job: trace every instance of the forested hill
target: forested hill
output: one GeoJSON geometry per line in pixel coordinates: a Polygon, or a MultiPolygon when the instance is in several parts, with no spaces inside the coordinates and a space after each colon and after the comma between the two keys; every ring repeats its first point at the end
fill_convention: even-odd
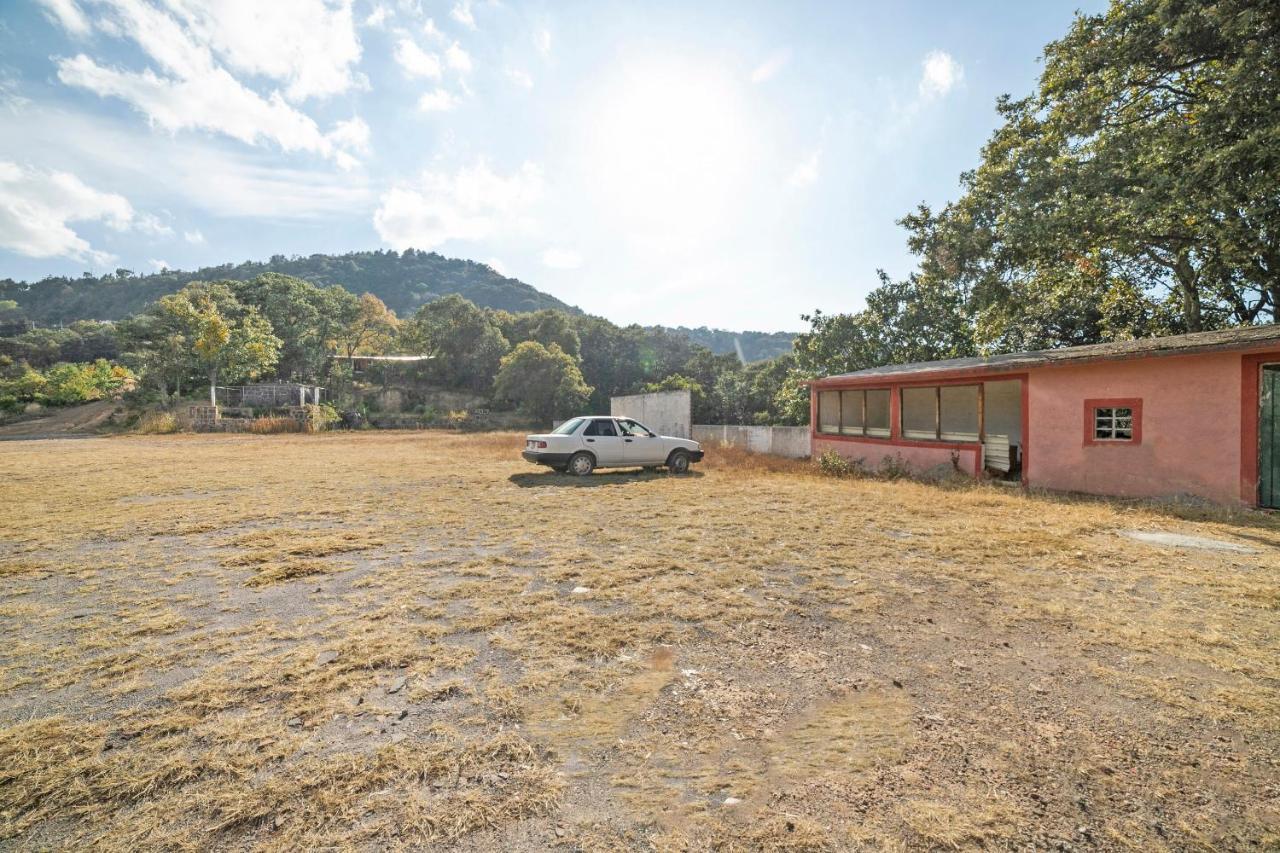
{"type": "MultiPolygon", "coordinates": [[[[356,294],[373,293],[401,317],[409,317],[422,305],[446,294],[458,294],[479,306],[519,313],[551,308],[577,314],[582,311],[517,279],[504,277],[485,264],[410,249],[401,254],[394,251],[369,251],[335,255],[317,254],[306,257],[273,256],[269,261],[227,264],[190,271],[166,271],[143,275],[124,269],[98,277],[86,275],[79,278],[51,277],[32,283],[0,279],[0,300],[16,300],[22,316],[42,326],[55,326],[81,320],[118,320],[138,313],[160,297],[177,291],[191,281],[228,279],[247,280],[267,271],[295,276],[320,286],[338,284],[356,294]]],[[[740,351],[745,361],[754,362],[790,352],[794,333],[735,332],[719,329],[678,327],[665,329],[720,354],[740,351]]]]}
{"type": "Polygon", "coordinates": [[[668,332],[685,337],[694,343],[705,347],[715,353],[738,353],[746,363],[770,359],[792,352],[794,339],[797,333],[789,332],[772,333],[753,331],[736,332],[705,327],[690,328],[682,327],[659,327],[668,332]]]}
{"type": "Polygon", "coordinates": [[[51,277],[31,284],[0,279],[0,299],[14,299],[26,317],[44,326],[84,319],[117,320],[137,313],[160,297],[177,291],[191,281],[227,279],[247,280],[265,272],[277,272],[303,279],[320,286],[337,284],[354,293],[372,292],[401,317],[412,315],[421,305],[445,294],[458,294],[480,306],[522,313],[550,308],[581,314],[577,309],[519,280],[502,276],[487,265],[410,249],[401,254],[394,251],[354,252],[342,255],[317,254],[306,257],[273,256],[269,261],[227,264],[190,271],[168,271],[140,276],[124,268],[103,276],[74,278],[51,277]]]}

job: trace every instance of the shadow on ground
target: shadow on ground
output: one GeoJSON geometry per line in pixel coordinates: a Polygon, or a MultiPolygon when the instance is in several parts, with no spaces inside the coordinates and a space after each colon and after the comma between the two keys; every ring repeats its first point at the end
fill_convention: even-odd
{"type": "Polygon", "coordinates": [[[572,488],[593,487],[661,480],[678,476],[684,478],[702,478],[704,474],[695,470],[682,475],[675,475],[664,472],[651,472],[637,469],[620,471],[598,472],[582,477],[550,471],[535,473],[527,473],[513,474],[508,478],[510,482],[523,488],[542,488],[555,487],[572,488]]]}

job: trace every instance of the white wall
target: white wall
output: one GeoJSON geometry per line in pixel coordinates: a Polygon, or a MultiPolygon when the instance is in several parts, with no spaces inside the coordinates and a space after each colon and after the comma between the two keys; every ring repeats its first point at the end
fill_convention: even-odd
{"type": "MultiPolygon", "coordinates": [[[[692,438],[701,443],[719,442],[752,451],[793,458],[804,458],[811,455],[810,427],[717,425],[694,425],[692,438]]],[[[703,450],[714,450],[705,446],[703,450]]]]}
{"type": "Polygon", "coordinates": [[[612,397],[610,414],[615,417],[630,417],[640,422],[650,429],[662,435],[685,438],[691,437],[691,393],[687,390],[612,397]]]}

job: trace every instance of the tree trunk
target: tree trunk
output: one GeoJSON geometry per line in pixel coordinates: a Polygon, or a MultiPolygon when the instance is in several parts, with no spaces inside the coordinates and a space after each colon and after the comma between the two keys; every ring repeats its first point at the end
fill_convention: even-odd
{"type": "Polygon", "coordinates": [[[1187,250],[1183,250],[1178,253],[1173,269],[1174,274],[1180,294],[1183,317],[1189,332],[1198,332],[1203,330],[1203,322],[1200,297],[1198,289],[1198,271],[1194,268],[1187,250]]]}
{"type": "Polygon", "coordinates": [[[216,389],[217,369],[213,368],[209,370],[210,396],[210,405],[216,407],[216,389]]]}

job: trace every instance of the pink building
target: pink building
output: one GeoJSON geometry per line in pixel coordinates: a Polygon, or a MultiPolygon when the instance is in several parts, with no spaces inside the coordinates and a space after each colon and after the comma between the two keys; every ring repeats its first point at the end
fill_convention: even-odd
{"type": "Polygon", "coordinates": [[[880,367],[816,380],[811,387],[812,452],[815,456],[831,450],[875,469],[889,462],[919,470],[953,465],[968,473],[1020,480],[1023,484],[1057,490],[1135,497],[1194,495],[1225,503],[1280,508],[1280,324],[1034,352],[880,367]]]}

